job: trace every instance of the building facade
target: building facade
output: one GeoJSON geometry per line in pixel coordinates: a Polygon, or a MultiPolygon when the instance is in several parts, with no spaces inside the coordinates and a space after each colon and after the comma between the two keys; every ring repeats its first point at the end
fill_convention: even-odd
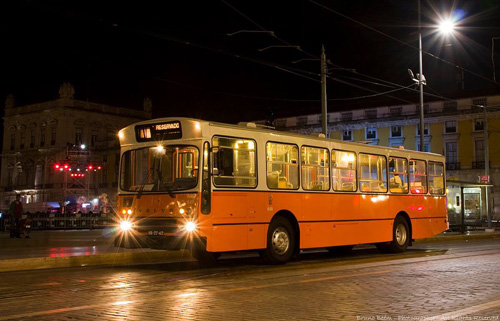
{"type": "MultiPolygon", "coordinates": [[[[485,121],[488,125],[489,156],[491,192],[493,196],[488,202],[494,220],[499,220],[500,214],[500,152],[500,95],[460,99],[452,101],[438,101],[424,104],[424,151],[446,155],[448,179],[466,182],[485,182],[485,121]]],[[[328,129],[330,138],[347,141],[362,142],[370,144],[416,150],[420,150],[419,105],[412,104],[380,107],[328,113],[328,129]]],[[[464,199],[457,202],[449,202],[450,218],[454,212],[463,210],[472,223],[473,219],[478,224],[486,218],[486,201],[485,188],[468,188],[464,191],[473,195],[460,195],[464,199]]],[[[321,114],[310,115],[277,119],[275,125],[278,130],[292,131],[303,134],[321,133],[321,114]]]]}
{"type": "Polygon", "coordinates": [[[9,96],[6,101],[5,110],[0,185],[0,209],[5,210],[16,195],[21,193],[25,211],[97,211],[112,212],[115,205],[118,176],[119,153],[118,130],[132,123],[151,118],[151,102],[147,97],[144,102],[143,110],[134,110],[87,102],[74,99],[74,88],[70,83],[63,83],[59,91],[59,99],[37,104],[16,107],[13,96],[9,96]]]}

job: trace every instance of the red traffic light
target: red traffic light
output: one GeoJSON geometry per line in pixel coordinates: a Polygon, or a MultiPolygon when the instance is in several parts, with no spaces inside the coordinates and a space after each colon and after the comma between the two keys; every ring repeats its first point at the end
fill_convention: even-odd
{"type": "Polygon", "coordinates": [[[61,165],[60,167],[60,164],[56,163],[54,166],[55,169],[60,169],[61,165]]]}
{"type": "Polygon", "coordinates": [[[93,170],[93,166],[92,165],[88,165],[88,170],[93,170]]]}
{"type": "Polygon", "coordinates": [[[63,167],[65,170],[69,169],[69,165],[68,164],[64,164],[63,167]]]}

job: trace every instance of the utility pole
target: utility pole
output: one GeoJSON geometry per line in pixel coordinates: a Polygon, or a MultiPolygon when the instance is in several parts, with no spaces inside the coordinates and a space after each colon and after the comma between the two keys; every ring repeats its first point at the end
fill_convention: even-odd
{"type": "Polygon", "coordinates": [[[327,109],[327,102],[326,79],[327,69],[326,60],[326,56],[325,52],[324,45],[322,45],[321,60],[321,99],[322,121],[322,130],[324,135],[328,138],[329,136],[328,132],[327,109]]]}
{"type": "MultiPolygon", "coordinates": [[[[482,106],[483,108],[483,112],[484,122],[483,126],[484,130],[484,150],[485,156],[484,154],[485,168],[485,174],[488,184],[490,184],[490,177],[489,154],[489,146],[488,125],[486,109],[486,106],[482,106]]],[[[487,215],[487,224],[488,230],[492,231],[491,213],[490,204],[489,186],[485,186],[485,200],[487,215]]]]}

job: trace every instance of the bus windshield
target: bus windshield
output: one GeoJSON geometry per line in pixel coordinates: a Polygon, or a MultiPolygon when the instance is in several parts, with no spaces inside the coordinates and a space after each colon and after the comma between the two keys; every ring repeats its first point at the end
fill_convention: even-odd
{"type": "Polygon", "coordinates": [[[161,146],[146,148],[128,151],[122,155],[120,183],[121,189],[126,191],[151,192],[169,192],[196,188],[198,180],[199,152],[197,148],[193,146],[187,146],[175,145],[161,146]]]}

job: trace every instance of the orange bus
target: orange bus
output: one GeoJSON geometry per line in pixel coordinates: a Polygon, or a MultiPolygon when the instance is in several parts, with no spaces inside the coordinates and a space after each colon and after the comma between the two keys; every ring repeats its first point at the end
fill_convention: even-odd
{"type": "Polygon", "coordinates": [[[132,248],[143,247],[158,249],[190,249],[194,257],[201,261],[214,261],[221,252],[257,250],[266,261],[273,264],[283,263],[303,249],[326,248],[331,252],[347,251],[357,244],[375,244],[380,251],[404,252],[414,239],[430,237],[449,229],[446,208],[444,157],[436,154],[340,141],[317,136],[307,136],[261,128],[253,123],[234,125],[184,118],[162,118],[137,123],[120,130],[121,157],[118,200],[119,226],[115,241],[116,246],[132,248]]]}

